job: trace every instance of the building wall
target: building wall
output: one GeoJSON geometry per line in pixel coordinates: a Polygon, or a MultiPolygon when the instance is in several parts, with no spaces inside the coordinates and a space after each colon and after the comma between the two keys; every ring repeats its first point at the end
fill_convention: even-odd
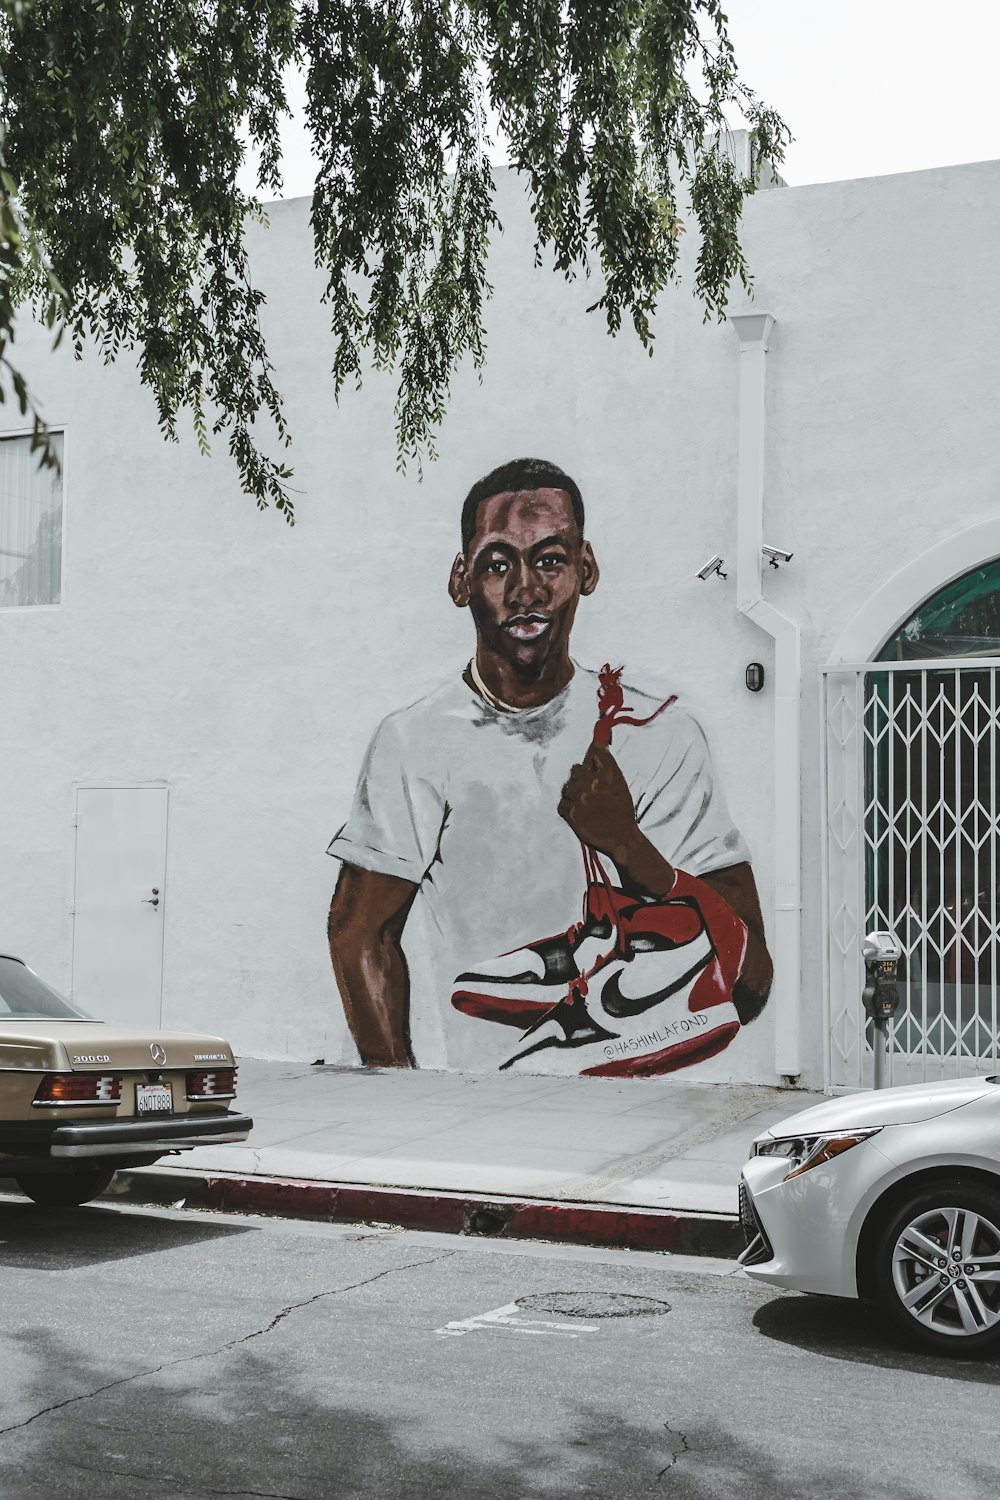
{"type": "MultiPolygon", "coordinates": [[[[348,811],[361,758],[375,724],[467,661],[472,625],[445,594],[462,497],[476,476],[519,453],[551,457],[580,481],[603,582],[578,613],[573,654],[586,665],[611,660],[650,692],[685,692],[706,727],[732,809],[751,847],[766,917],[772,898],[771,686],[752,696],[743,685],[748,661],[772,662],[768,639],[735,612],[735,579],[699,581],[696,570],[715,552],[734,560],[737,344],[730,327],[704,323],[687,285],[664,297],[652,361],[627,332],[610,341],[599,319],[583,313],[595,290],[533,268],[529,221],[516,180],[501,177],[501,216],[507,229],[492,255],[487,368],[480,384],[468,369],[457,377],[435,464],[401,477],[395,470],[392,380],[376,375],[333,407],[321,279],[311,265],[306,200],[273,205],[269,230],[254,234],[254,270],[269,299],[265,323],[294,434],[298,524],[292,529],[243,498],[224,451],[205,462],[186,433],[176,446],[161,441],[151,400],[129,367],[49,354],[40,331],[26,329],[19,349],[52,422],[66,428],[64,593],[59,608],[0,611],[0,895],[0,947],[19,953],[59,986],[70,983],[74,787],[77,782],[166,780],[171,788],[163,991],[163,1024],[223,1030],[245,1054],[350,1057],[325,947],[325,915],[337,869],[323,850],[348,811]]],[[[952,532],[997,514],[1000,410],[995,246],[1000,238],[1000,164],[760,193],[746,208],[745,243],[756,279],[755,306],[775,314],[769,361],[765,538],[796,554],[765,590],[803,629],[804,1082],[817,1083],[822,1063],[818,671],[847,622],[888,576],[952,532]]],[[[702,1076],[773,1079],[773,1023],[767,1012],[702,1076]]],[[[18,430],[8,406],[1,430],[18,430]]]]}

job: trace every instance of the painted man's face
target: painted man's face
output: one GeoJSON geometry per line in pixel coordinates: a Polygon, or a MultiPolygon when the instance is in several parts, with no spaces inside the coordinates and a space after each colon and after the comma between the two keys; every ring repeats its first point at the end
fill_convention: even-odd
{"type": "Polygon", "coordinates": [[[581,538],[569,495],[563,490],[545,488],[490,497],[479,506],[476,531],[465,555],[456,558],[449,586],[454,603],[471,608],[480,646],[511,664],[523,675],[534,678],[551,662],[565,656],[579,597],[593,592],[599,573],[589,544],[581,538]]]}

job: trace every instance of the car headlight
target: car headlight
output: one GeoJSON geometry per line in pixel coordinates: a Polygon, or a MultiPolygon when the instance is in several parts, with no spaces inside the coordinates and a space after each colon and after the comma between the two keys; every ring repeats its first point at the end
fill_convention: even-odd
{"type": "Polygon", "coordinates": [[[754,1143],[753,1156],[781,1156],[788,1160],[790,1168],[785,1177],[786,1181],[832,1159],[878,1133],[882,1126],[817,1134],[761,1139],[754,1143]]]}

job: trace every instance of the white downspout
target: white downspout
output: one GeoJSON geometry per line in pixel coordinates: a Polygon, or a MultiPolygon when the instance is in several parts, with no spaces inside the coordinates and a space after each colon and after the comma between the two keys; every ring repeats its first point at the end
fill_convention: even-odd
{"type": "Polygon", "coordinates": [[[798,624],[765,601],[762,591],[766,352],[774,317],[767,312],[736,315],[729,318],[740,341],[738,480],[737,485],[737,609],[774,640],[774,858],[775,896],[772,944],[775,972],[770,1008],[775,1016],[775,1071],[787,1080],[796,1080],[801,1071],[801,923],[800,632],[798,624]]]}

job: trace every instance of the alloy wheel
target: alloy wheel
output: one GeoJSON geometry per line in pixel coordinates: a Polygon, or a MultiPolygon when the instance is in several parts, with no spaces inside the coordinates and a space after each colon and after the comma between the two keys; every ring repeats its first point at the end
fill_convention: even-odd
{"type": "Polygon", "coordinates": [[[919,1213],[899,1232],[892,1251],[891,1264],[892,1281],[901,1306],[918,1324],[935,1333],[960,1339],[987,1334],[1000,1325],[1000,1228],[988,1217],[967,1207],[941,1207],[919,1213]]]}

